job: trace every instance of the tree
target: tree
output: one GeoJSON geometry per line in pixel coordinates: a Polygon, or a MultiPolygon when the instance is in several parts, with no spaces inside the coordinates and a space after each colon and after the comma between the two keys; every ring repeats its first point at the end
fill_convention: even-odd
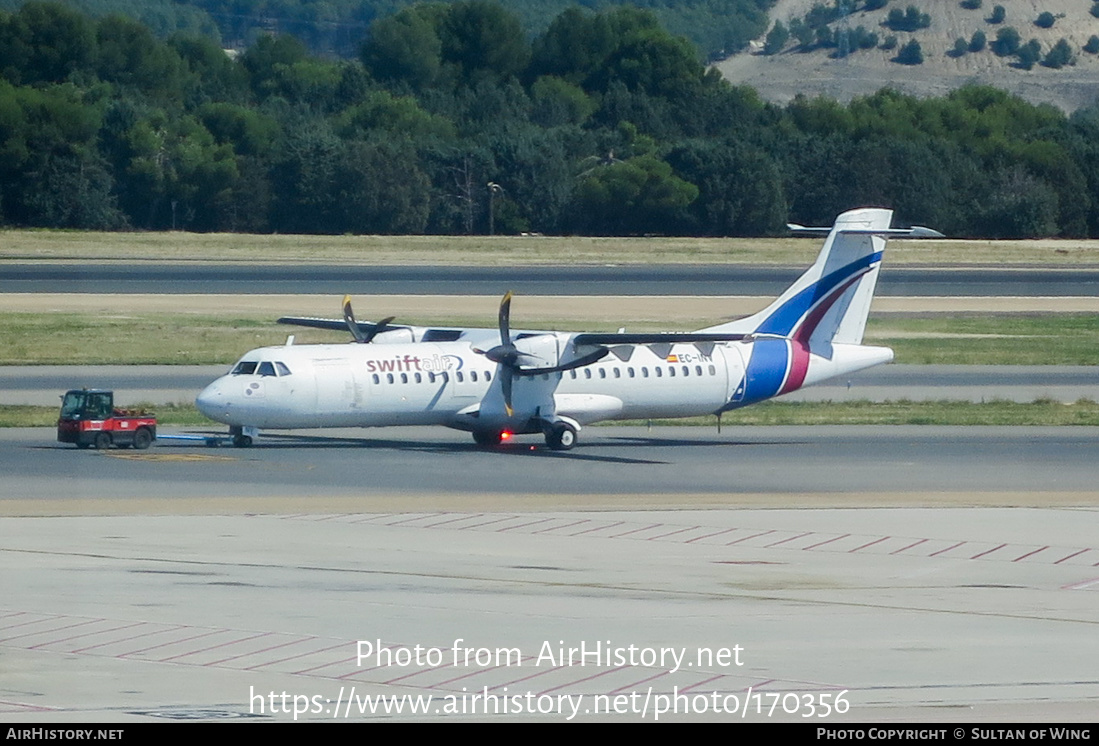
{"type": "Polygon", "coordinates": [[[598,169],[579,182],[575,197],[577,227],[599,234],[671,233],[685,218],[685,209],[698,197],[699,191],[696,186],[674,175],[670,164],[653,156],[644,155],[598,169]]]}
{"type": "Polygon", "coordinates": [[[1052,27],[1056,23],[1056,18],[1053,13],[1046,11],[1041,13],[1040,13],[1034,23],[1041,28],[1047,29],[1052,27]]]}
{"type": "Polygon", "coordinates": [[[1021,38],[1017,30],[1012,27],[1005,27],[1000,29],[997,33],[995,41],[991,45],[992,51],[997,55],[1002,57],[1014,55],[1018,52],[1021,42],[1021,38]]]}
{"type": "Polygon", "coordinates": [[[1083,48],[1086,53],[1093,54],[1099,54],[1099,35],[1091,35],[1083,48]]]}
{"type": "Polygon", "coordinates": [[[910,65],[917,65],[922,64],[924,60],[921,46],[917,40],[913,39],[900,49],[893,61],[901,64],[910,65]]]}
{"type": "Polygon", "coordinates": [[[969,44],[964,38],[958,37],[955,41],[953,48],[949,54],[951,56],[956,58],[963,56],[968,52],[969,44]]]}
{"type": "Polygon", "coordinates": [[[894,8],[889,12],[885,25],[895,31],[913,32],[931,25],[930,14],[922,13],[915,5],[909,5],[903,12],[898,8],[894,8]]]}
{"type": "Polygon", "coordinates": [[[1054,69],[1059,69],[1067,65],[1071,65],[1075,62],[1071,47],[1065,39],[1061,38],[1053,47],[1042,60],[1041,65],[1054,69]]]}
{"type": "Polygon", "coordinates": [[[779,53],[786,45],[790,37],[790,33],[786,26],[780,21],[776,21],[774,25],[767,35],[763,51],[767,55],[773,55],[779,53]]]}
{"type": "Polygon", "coordinates": [[[982,5],[982,0],[961,0],[960,5],[964,8],[970,10],[975,10],[979,9],[982,5]]]}
{"type": "Polygon", "coordinates": [[[987,41],[985,33],[981,30],[977,30],[973,34],[970,40],[968,50],[973,53],[980,52],[985,48],[987,41]]]}
{"type": "Polygon", "coordinates": [[[1034,64],[1038,62],[1041,58],[1041,49],[1040,44],[1036,39],[1031,39],[1027,44],[1020,46],[1016,53],[1017,60],[1016,65],[1023,70],[1031,70],[1034,64]]]}
{"type": "Polygon", "coordinates": [[[988,23],[993,24],[998,24],[1004,22],[1006,15],[1006,11],[1002,5],[995,5],[991,14],[987,19],[988,23]]]}

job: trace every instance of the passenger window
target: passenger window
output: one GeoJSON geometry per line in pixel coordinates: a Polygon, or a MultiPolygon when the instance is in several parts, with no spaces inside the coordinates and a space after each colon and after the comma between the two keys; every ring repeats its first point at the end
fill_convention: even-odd
{"type": "Polygon", "coordinates": [[[621,378],[621,373],[620,369],[616,367],[616,368],[613,369],[614,378],[621,378]]]}
{"type": "Polygon", "coordinates": [[[668,368],[670,378],[671,377],[675,377],[676,373],[674,366],[669,366],[669,370],[668,368]]]}
{"type": "Polygon", "coordinates": [[[591,371],[588,367],[584,369],[585,378],[587,379],[591,379],[592,377],[591,371]]]}
{"type": "Polygon", "coordinates": [[[630,378],[634,378],[635,376],[635,371],[633,367],[628,367],[627,371],[628,373],[628,377],[630,378]]]}
{"type": "Polygon", "coordinates": [[[711,376],[716,375],[716,370],[714,365],[709,365],[708,371],[711,376]]]}
{"type": "Polygon", "coordinates": [[[655,374],[657,378],[658,378],[662,377],[663,373],[662,374],[662,369],[656,366],[655,370],[655,374]]]}
{"type": "Polygon", "coordinates": [[[375,374],[372,375],[372,379],[374,384],[380,384],[380,379],[379,375],[375,373],[375,374]]]}
{"type": "Polygon", "coordinates": [[[646,365],[641,369],[642,371],[642,377],[644,378],[648,378],[649,376],[649,372],[646,365]]]}
{"type": "Polygon", "coordinates": [[[394,383],[394,377],[392,373],[388,373],[386,377],[387,379],[387,383],[392,384],[394,383]]]}
{"type": "Polygon", "coordinates": [[[472,371],[474,372],[471,372],[471,381],[474,382],[478,382],[478,375],[476,371],[472,371]]]}
{"type": "Polygon", "coordinates": [[[577,379],[577,371],[574,369],[569,371],[570,378],[574,380],[577,379]]]}
{"type": "Polygon", "coordinates": [[[682,372],[685,377],[689,376],[689,366],[684,365],[683,367],[682,365],[682,372]]]}
{"type": "Polygon", "coordinates": [[[435,383],[436,379],[436,376],[434,372],[429,372],[429,376],[428,377],[429,383],[435,383]]]}
{"type": "Polygon", "coordinates": [[[464,374],[460,371],[455,374],[457,375],[456,376],[457,382],[464,382],[464,374]]]}
{"type": "Polygon", "coordinates": [[[600,370],[599,368],[599,377],[604,380],[607,376],[606,375],[606,369],[601,368],[600,370]]]}
{"type": "Polygon", "coordinates": [[[408,383],[408,377],[406,373],[401,373],[401,381],[404,385],[408,383]]]}
{"type": "Polygon", "coordinates": [[[415,376],[415,383],[420,384],[418,383],[422,383],[422,377],[421,373],[418,372],[414,374],[415,376]]]}
{"type": "Polygon", "coordinates": [[[702,368],[700,365],[696,365],[695,368],[696,374],[697,376],[701,376],[703,375],[702,368]]]}
{"type": "Polygon", "coordinates": [[[485,377],[485,381],[487,382],[491,382],[492,378],[491,372],[486,371],[484,375],[485,377]]]}

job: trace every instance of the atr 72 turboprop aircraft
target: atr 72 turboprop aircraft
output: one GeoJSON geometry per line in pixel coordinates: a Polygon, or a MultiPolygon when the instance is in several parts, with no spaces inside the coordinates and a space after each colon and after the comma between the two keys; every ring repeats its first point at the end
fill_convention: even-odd
{"type": "Polygon", "coordinates": [[[942,237],[928,228],[891,229],[892,210],[863,207],[840,215],[831,229],[790,225],[791,230],[828,233],[816,262],[771,305],[750,317],[688,333],[586,333],[510,330],[510,292],[499,308],[498,329],[463,329],[394,325],[392,317],[373,323],[357,322],[345,297],[343,319],[281,318],[278,322],[327,329],[349,329],[355,341],[349,344],[286,345],[250,350],[229,372],[202,391],[195,403],[208,418],[230,425],[235,446],[249,446],[261,428],[284,429],[404,425],[441,425],[470,432],[477,443],[488,447],[519,434],[542,433],[551,449],[567,450],[575,445],[581,426],[603,420],[685,417],[725,412],[892,360],[892,349],[861,344],[887,236],[942,237]]]}

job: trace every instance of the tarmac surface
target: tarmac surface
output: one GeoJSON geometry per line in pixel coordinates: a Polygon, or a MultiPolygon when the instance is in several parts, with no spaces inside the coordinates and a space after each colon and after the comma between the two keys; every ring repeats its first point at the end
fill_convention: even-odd
{"type": "MultiPolygon", "coordinates": [[[[802,267],[763,267],[748,265],[541,266],[471,267],[449,266],[345,266],[323,265],[265,266],[246,265],[82,263],[76,264],[50,263],[5,263],[0,293],[193,293],[216,294],[294,293],[316,294],[499,295],[509,289],[523,294],[576,295],[778,295],[806,270],[802,267]]],[[[922,268],[893,266],[882,272],[877,285],[877,296],[986,296],[1093,297],[1099,295],[1099,268],[1050,269],[1035,267],[990,268],[986,267],[922,268]]]]}
{"type": "Polygon", "coordinates": [[[83,451],[53,443],[49,428],[0,431],[0,587],[0,716],[9,721],[119,723],[186,719],[319,720],[643,720],[927,722],[1092,722],[1099,702],[1099,545],[1098,428],[728,428],[720,435],[708,428],[586,428],[576,451],[548,452],[536,438],[495,452],[475,449],[464,434],[432,429],[326,432],[322,438],[276,438],[246,451],[159,443],[148,451],[83,451]]]}

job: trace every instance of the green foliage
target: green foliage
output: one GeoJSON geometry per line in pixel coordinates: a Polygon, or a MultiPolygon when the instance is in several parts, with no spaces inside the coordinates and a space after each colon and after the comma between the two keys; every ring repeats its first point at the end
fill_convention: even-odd
{"type": "Polygon", "coordinates": [[[961,0],[960,6],[968,10],[975,10],[979,9],[982,5],[982,0],[961,0]]]}
{"type": "Polygon", "coordinates": [[[962,37],[958,37],[955,42],[949,55],[953,57],[962,57],[969,51],[969,43],[962,37]]]}
{"type": "Polygon", "coordinates": [[[1036,63],[1041,59],[1041,49],[1040,44],[1037,40],[1031,39],[1027,44],[1020,46],[1016,53],[1017,60],[1015,65],[1021,69],[1026,70],[1031,70],[1036,63]]]}
{"type": "Polygon", "coordinates": [[[998,30],[996,38],[991,45],[992,51],[997,55],[1002,57],[1009,56],[1016,54],[1020,48],[1021,42],[1021,38],[1017,30],[1012,27],[1005,27],[998,30]]]}
{"type": "Polygon", "coordinates": [[[575,198],[576,214],[581,227],[594,234],[646,233],[660,230],[669,220],[674,222],[683,219],[686,207],[698,197],[699,191],[696,186],[674,175],[668,163],[652,156],[644,155],[611,164],[593,171],[579,182],[575,198]]]}
{"type": "Polygon", "coordinates": [[[985,33],[981,30],[977,30],[973,34],[970,39],[968,47],[968,51],[974,53],[982,51],[986,48],[987,40],[985,33]]]}
{"type": "Polygon", "coordinates": [[[867,12],[882,9],[888,2],[888,0],[866,0],[863,9],[867,12]]]}
{"type": "Polygon", "coordinates": [[[1000,24],[1006,19],[1006,9],[1001,5],[996,5],[993,9],[991,15],[986,19],[989,24],[1000,24]]]}
{"type": "Polygon", "coordinates": [[[898,44],[898,38],[894,35],[889,35],[884,38],[880,48],[886,51],[890,51],[896,48],[898,44]]]}
{"type": "Polygon", "coordinates": [[[1053,69],[1059,69],[1065,66],[1074,64],[1075,60],[1071,47],[1065,39],[1061,38],[1044,57],[1041,62],[1042,65],[1053,69]]]}
{"type": "Polygon", "coordinates": [[[900,49],[893,61],[901,64],[910,65],[917,65],[922,64],[924,60],[921,46],[917,40],[913,39],[900,49]]]}
{"type": "Polygon", "coordinates": [[[1036,26],[1047,29],[1052,27],[1056,23],[1056,18],[1053,13],[1046,11],[1039,14],[1039,15],[1034,22],[1036,26]]]}
{"type": "Polygon", "coordinates": [[[897,31],[913,32],[930,26],[930,15],[922,12],[914,5],[910,5],[903,11],[894,7],[888,14],[885,25],[892,30],[897,31]]]}
{"type": "Polygon", "coordinates": [[[1099,18],[1099,2],[1094,2],[1089,11],[1092,16],[1099,18]]]}
{"type": "Polygon", "coordinates": [[[1091,35],[1082,50],[1090,54],[1099,54],[1099,35],[1091,35]]]}
{"type": "Polygon", "coordinates": [[[780,21],[776,21],[772,29],[768,32],[763,50],[763,54],[772,55],[780,53],[787,43],[790,37],[790,33],[786,26],[780,21]]]}

